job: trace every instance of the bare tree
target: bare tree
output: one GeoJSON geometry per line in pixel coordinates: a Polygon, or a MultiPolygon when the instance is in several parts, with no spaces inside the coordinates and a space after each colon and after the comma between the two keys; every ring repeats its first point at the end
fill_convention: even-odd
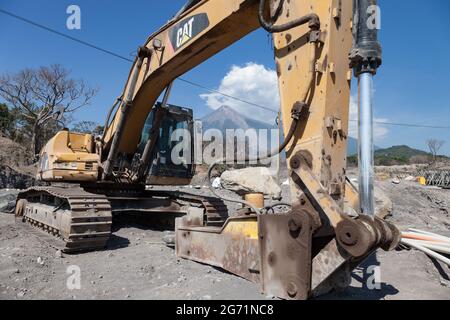
{"type": "Polygon", "coordinates": [[[439,154],[440,149],[442,148],[445,143],[445,141],[434,139],[429,139],[428,141],[427,139],[427,144],[431,154],[432,154],[433,158],[433,161],[436,162],[439,154]]]}
{"type": "Polygon", "coordinates": [[[14,108],[19,112],[31,141],[31,148],[35,155],[40,152],[42,133],[50,122],[54,122],[55,114],[59,113],[67,118],[72,113],[77,110],[90,104],[92,99],[98,92],[97,88],[88,87],[82,80],[77,80],[70,78],[70,72],[60,65],[56,64],[48,67],[41,67],[37,69],[26,69],[14,74],[6,74],[0,76],[0,96],[14,108]]]}
{"type": "Polygon", "coordinates": [[[10,110],[6,104],[4,104],[0,103],[0,135],[4,135],[8,137],[12,136],[11,135],[11,132],[14,125],[15,119],[14,115],[10,110]]]}
{"type": "Polygon", "coordinates": [[[84,133],[96,135],[101,135],[104,129],[102,125],[101,127],[98,123],[91,121],[80,121],[73,126],[72,131],[80,133],[84,133]]]}

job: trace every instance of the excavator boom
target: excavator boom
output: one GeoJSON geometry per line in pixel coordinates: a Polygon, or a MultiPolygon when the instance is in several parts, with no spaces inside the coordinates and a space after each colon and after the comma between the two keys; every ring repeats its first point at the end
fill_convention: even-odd
{"type": "MultiPolygon", "coordinates": [[[[258,14],[258,2],[251,0],[203,0],[194,5],[174,19],[154,34],[150,36],[140,51],[129,77],[123,96],[128,98],[122,102],[111,123],[106,129],[104,137],[105,149],[105,179],[113,172],[113,163],[118,157],[134,155],[146,116],[165,88],[169,86],[175,79],[224,49],[259,27],[258,14]]],[[[155,128],[159,123],[155,122],[155,128]]]]}

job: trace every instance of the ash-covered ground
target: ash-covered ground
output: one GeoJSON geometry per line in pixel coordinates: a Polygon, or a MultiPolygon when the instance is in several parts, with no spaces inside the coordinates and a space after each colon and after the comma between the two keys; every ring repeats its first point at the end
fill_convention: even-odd
{"type": "MultiPolygon", "coordinates": [[[[273,299],[260,294],[257,285],[213,267],[177,258],[174,251],[162,243],[163,231],[153,230],[148,226],[123,222],[115,223],[113,235],[107,249],[102,251],[71,255],[61,254],[43,240],[27,231],[20,223],[16,223],[13,215],[0,212],[0,299],[245,299],[273,299]],[[74,267],[81,271],[81,289],[70,290],[66,284],[74,267]]],[[[419,252],[412,250],[408,251],[379,252],[354,271],[351,287],[342,292],[329,294],[319,299],[450,299],[450,269],[419,252]],[[369,289],[366,283],[372,283],[373,266],[379,266],[381,283],[378,289],[369,289]]],[[[423,187],[414,182],[403,181],[398,185],[388,181],[378,181],[377,186],[393,201],[393,211],[388,220],[394,223],[402,230],[412,227],[450,236],[450,191],[423,187]]],[[[8,209],[7,205],[14,191],[1,191],[0,208],[8,209]]],[[[189,192],[208,194],[208,189],[185,188],[189,192]]]]}

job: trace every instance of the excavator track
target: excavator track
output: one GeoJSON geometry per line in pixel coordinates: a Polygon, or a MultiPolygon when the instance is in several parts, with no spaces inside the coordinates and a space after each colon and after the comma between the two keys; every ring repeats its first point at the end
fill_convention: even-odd
{"type": "MultiPolygon", "coordinates": [[[[65,187],[48,186],[46,187],[33,187],[18,194],[16,209],[16,216],[21,218],[24,223],[33,227],[33,233],[48,242],[57,249],[67,253],[86,251],[100,250],[105,248],[111,234],[112,220],[114,209],[109,198],[110,195],[105,195],[105,189],[90,189],[89,192],[78,186],[69,186],[65,187]]],[[[167,198],[178,203],[182,202],[186,205],[204,208],[204,225],[211,227],[221,227],[226,221],[228,217],[228,209],[221,199],[196,195],[175,191],[147,191],[136,194],[136,199],[167,198]]]]}
{"type": "Polygon", "coordinates": [[[34,187],[19,193],[16,209],[16,216],[21,217],[23,222],[27,223],[53,236],[53,240],[51,244],[66,253],[72,252],[98,250],[103,249],[106,245],[111,233],[112,217],[110,204],[106,196],[98,194],[89,193],[78,187],[73,187],[67,188],[66,187],[34,187]]]}
{"type": "Polygon", "coordinates": [[[205,226],[216,227],[220,227],[224,224],[228,218],[228,209],[224,202],[221,199],[212,197],[194,195],[189,193],[185,193],[177,191],[172,192],[170,191],[165,191],[161,192],[157,191],[150,191],[149,193],[155,196],[161,196],[171,198],[178,201],[183,201],[203,207],[205,210],[205,215],[204,220],[205,226]]]}

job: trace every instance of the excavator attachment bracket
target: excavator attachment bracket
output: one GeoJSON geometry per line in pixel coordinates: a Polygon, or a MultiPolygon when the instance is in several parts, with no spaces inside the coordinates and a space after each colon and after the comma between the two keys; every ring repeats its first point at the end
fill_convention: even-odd
{"type": "Polygon", "coordinates": [[[304,300],[309,297],[311,288],[312,235],[318,226],[314,224],[314,219],[308,211],[300,211],[286,215],[264,215],[259,217],[259,226],[260,230],[259,239],[259,244],[261,252],[261,283],[262,291],[284,299],[300,299],[304,300]]]}
{"type": "Polygon", "coordinates": [[[258,241],[258,225],[256,216],[229,218],[223,227],[206,227],[193,225],[191,220],[188,216],[176,219],[176,250],[177,256],[183,258],[207,264],[221,268],[248,280],[258,283],[260,272],[258,241]]]}

